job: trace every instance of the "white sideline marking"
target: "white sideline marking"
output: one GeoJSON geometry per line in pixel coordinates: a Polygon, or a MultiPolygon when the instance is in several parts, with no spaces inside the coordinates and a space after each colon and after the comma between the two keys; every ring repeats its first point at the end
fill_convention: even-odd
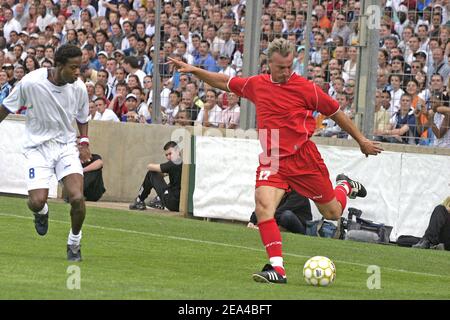
{"type": "MultiPolygon", "coordinates": [[[[262,252],[266,250],[249,247],[229,244],[211,241],[180,237],[138,231],[126,229],[105,227],[95,225],[83,224],[83,227],[88,227],[103,230],[127,233],[170,239],[198,243],[241,249],[262,252]]],[[[391,268],[387,267],[381,267],[384,269],[396,272],[399,272],[424,276],[440,277],[445,278],[450,278],[450,276],[429,273],[409,271],[408,270],[391,268]]],[[[17,215],[10,214],[0,213],[0,216],[10,217],[31,220],[33,217],[28,217],[17,215]]],[[[333,260],[336,262],[363,267],[369,266],[368,264],[364,264],[351,262],[340,260],[333,260]]],[[[311,258],[308,256],[284,252],[283,255],[301,258],[311,258]]],[[[66,224],[70,224],[69,222],[49,219],[50,223],[51,222],[66,224]]]]}

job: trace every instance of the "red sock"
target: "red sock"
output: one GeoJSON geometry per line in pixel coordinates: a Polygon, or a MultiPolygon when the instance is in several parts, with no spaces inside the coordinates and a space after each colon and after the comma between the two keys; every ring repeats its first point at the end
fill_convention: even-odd
{"type": "Polygon", "coordinates": [[[258,224],[259,230],[261,237],[263,243],[265,247],[270,260],[276,272],[277,272],[283,276],[285,276],[285,271],[282,262],[282,241],[280,232],[277,224],[275,219],[272,219],[265,221],[258,224]],[[273,263],[274,259],[277,262],[273,263]]]}
{"type": "Polygon", "coordinates": [[[343,210],[345,209],[347,202],[347,197],[351,190],[351,187],[349,183],[345,181],[342,181],[339,185],[338,184],[334,190],[337,201],[341,204],[343,210]]]}

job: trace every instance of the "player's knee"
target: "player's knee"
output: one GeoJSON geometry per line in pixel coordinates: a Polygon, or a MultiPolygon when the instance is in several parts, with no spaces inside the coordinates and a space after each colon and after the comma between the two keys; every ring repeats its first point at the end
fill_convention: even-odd
{"type": "Polygon", "coordinates": [[[339,220],[342,215],[342,211],[341,210],[333,209],[326,209],[328,210],[324,210],[324,212],[321,212],[324,218],[328,220],[339,220]]]}
{"type": "Polygon", "coordinates": [[[82,206],[84,202],[84,197],[82,193],[77,193],[75,194],[71,194],[73,195],[69,196],[69,202],[73,208],[78,208],[82,206]]]}
{"type": "Polygon", "coordinates": [[[38,196],[30,196],[28,202],[28,206],[31,210],[35,212],[39,211],[44,207],[47,200],[46,197],[38,196]]]}
{"type": "Polygon", "coordinates": [[[256,199],[255,213],[256,213],[259,222],[273,218],[275,213],[275,209],[273,207],[269,202],[261,199],[256,199]]]}

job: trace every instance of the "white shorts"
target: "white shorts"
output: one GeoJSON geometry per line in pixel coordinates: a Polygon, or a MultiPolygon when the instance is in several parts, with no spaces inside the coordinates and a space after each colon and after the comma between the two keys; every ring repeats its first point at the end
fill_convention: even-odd
{"type": "Polygon", "coordinates": [[[58,181],[71,174],[77,173],[83,175],[83,169],[79,157],[79,152],[75,143],[64,144],[52,141],[49,141],[35,148],[29,149],[24,152],[24,155],[26,159],[26,172],[27,190],[43,189],[49,189],[52,176],[55,174],[58,181]]]}

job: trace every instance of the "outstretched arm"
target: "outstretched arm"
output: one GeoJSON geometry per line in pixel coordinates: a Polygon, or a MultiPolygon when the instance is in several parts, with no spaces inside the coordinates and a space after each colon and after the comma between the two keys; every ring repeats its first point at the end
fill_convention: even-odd
{"type": "Polygon", "coordinates": [[[366,155],[366,157],[370,155],[376,155],[384,150],[380,147],[380,143],[368,140],[358,129],[343,111],[340,110],[330,117],[340,126],[340,127],[354,138],[358,143],[360,147],[362,153],[366,155]]]}
{"type": "Polygon", "coordinates": [[[169,57],[169,63],[173,64],[177,70],[181,73],[191,73],[201,80],[205,82],[214,87],[224,91],[229,91],[227,86],[229,79],[229,77],[223,74],[212,72],[190,65],[179,60],[174,59],[169,57]]]}
{"type": "Polygon", "coordinates": [[[0,122],[2,122],[6,117],[9,113],[9,109],[8,111],[2,104],[0,107],[0,122]]]}

